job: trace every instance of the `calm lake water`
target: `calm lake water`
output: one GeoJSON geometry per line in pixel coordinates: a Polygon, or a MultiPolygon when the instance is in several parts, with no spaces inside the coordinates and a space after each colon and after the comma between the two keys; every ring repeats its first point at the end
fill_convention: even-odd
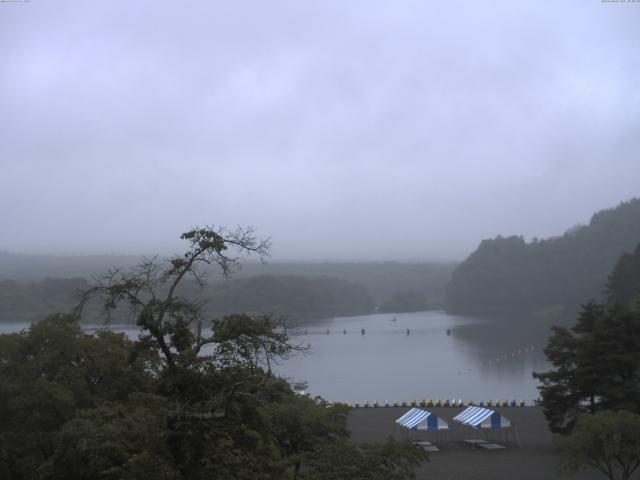
{"type": "Polygon", "coordinates": [[[307,381],[310,393],[331,400],[351,401],[445,399],[461,398],[467,400],[523,399],[530,401],[538,398],[537,383],[530,373],[549,368],[542,350],[547,341],[547,330],[518,319],[507,321],[489,321],[476,318],[451,315],[440,311],[400,314],[380,314],[339,318],[307,328],[307,335],[299,335],[299,342],[311,344],[311,354],[294,358],[280,366],[280,372],[294,380],[307,381]]]}
{"type": "MultiPolygon", "coordinates": [[[[537,383],[531,375],[533,371],[543,371],[549,368],[542,351],[548,336],[548,326],[536,319],[515,317],[503,320],[491,320],[453,315],[438,311],[400,314],[378,314],[337,318],[301,327],[297,342],[311,345],[309,353],[292,358],[277,367],[278,372],[294,381],[307,381],[310,395],[319,395],[332,401],[392,401],[453,398],[467,400],[523,399],[530,402],[538,397],[537,383]]],[[[24,323],[0,324],[0,332],[18,331],[29,326],[24,323]]],[[[112,327],[117,331],[125,331],[131,336],[136,336],[137,330],[131,327],[112,327]]]]}

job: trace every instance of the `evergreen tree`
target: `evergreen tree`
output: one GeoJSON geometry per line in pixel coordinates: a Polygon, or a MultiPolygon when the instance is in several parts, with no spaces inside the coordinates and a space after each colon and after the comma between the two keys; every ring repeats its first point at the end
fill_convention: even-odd
{"type": "Polygon", "coordinates": [[[629,306],[633,308],[640,308],[640,242],[633,253],[624,253],[620,258],[616,264],[613,271],[609,277],[607,288],[607,294],[608,302],[612,304],[618,303],[629,306]]]}
{"type": "Polygon", "coordinates": [[[541,403],[552,431],[564,434],[572,430],[577,419],[584,413],[594,413],[603,409],[615,410],[624,409],[640,413],[640,320],[640,312],[630,310],[622,306],[607,307],[591,303],[583,307],[575,326],[571,328],[555,327],[544,352],[555,369],[542,373],[534,373],[534,377],[540,380],[542,384],[539,388],[542,399],[541,403]]]}
{"type": "MultiPolygon", "coordinates": [[[[621,204],[616,208],[599,212],[593,215],[589,225],[570,229],[564,235],[543,240],[527,242],[520,236],[498,237],[492,240],[483,240],[477,249],[456,268],[447,287],[447,308],[452,311],[471,313],[492,313],[508,310],[535,309],[539,307],[556,306],[576,307],[590,301],[604,301],[603,294],[609,274],[622,254],[635,248],[640,241],[640,199],[636,198],[621,204]]],[[[622,280],[625,289],[633,288],[626,278],[622,280]]]]}

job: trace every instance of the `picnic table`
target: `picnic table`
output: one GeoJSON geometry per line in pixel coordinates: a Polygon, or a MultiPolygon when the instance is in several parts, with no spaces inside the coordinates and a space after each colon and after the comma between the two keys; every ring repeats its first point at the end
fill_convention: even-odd
{"type": "Polygon", "coordinates": [[[439,448],[428,441],[417,441],[413,443],[420,446],[426,451],[429,452],[436,452],[440,451],[439,448]]]}
{"type": "Polygon", "coordinates": [[[464,441],[467,445],[471,445],[472,448],[476,448],[480,447],[486,450],[490,450],[503,449],[507,447],[496,443],[491,442],[481,439],[465,439],[464,441]]]}

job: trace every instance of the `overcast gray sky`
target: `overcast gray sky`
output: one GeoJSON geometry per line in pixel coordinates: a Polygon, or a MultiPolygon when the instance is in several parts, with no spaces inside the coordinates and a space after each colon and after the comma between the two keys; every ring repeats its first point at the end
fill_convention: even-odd
{"type": "Polygon", "coordinates": [[[196,224],[254,225],[263,236],[272,236],[274,259],[355,260],[464,259],[482,239],[504,234],[545,237],[558,234],[599,210],[640,194],[640,3],[610,3],[599,0],[469,1],[92,1],[32,0],[26,3],[0,3],[0,249],[25,253],[169,253],[181,250],[177,234],[196,224]]]}

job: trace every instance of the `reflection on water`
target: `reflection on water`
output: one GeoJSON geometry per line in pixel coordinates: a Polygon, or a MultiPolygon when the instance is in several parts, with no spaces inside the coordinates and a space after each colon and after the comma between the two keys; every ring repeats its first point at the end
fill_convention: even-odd
{"type": "MultiPolygon", "coordinates": [[[[312,345],[308,355],[299,355],[278,366],[278,372],[294,381],[307,381],[309,393],[338,401],[392,401],[453,398],[467,400],[523,399],[529,402],[538,398],[537,383],[532,377],[532,371],[545,371],[548,367],[542,350],[547,341],[550,323],[537,318],[512,318],[500,320],[491,320],[452,315],[439,311],[401,314],[379,314],[330,319],[298,329],[297,343],[312,345]]],[[[29,327],[25,323],[0,324],[0,333],[14,332],[29,327]]],[[[136,327],[112,326],[113,330],[126,333],[133,338],[138,335],[136,327]]],[[[99,327],[85,327],[91,332],[99,327]]]]}
{"type": "Polygon", "coordinates": [[[311,343],[311,355],[295,357],[279,367],[280,373],[296,381],[307,381],[311,395],[320,395],[330,400],[354,401],[462,398],[468,400],[524,399],[530,401],[537,398],[536,382],[530,373],[545,370],[547,366],[542,350],[547,340],[548,328],[533,320],[512,319],[508,321],[497,321],[450,315],[444,312],[431,311],[395,315],[381,314],[339,318],[313,326],[301,330],[300,343],[311,343]]]}

